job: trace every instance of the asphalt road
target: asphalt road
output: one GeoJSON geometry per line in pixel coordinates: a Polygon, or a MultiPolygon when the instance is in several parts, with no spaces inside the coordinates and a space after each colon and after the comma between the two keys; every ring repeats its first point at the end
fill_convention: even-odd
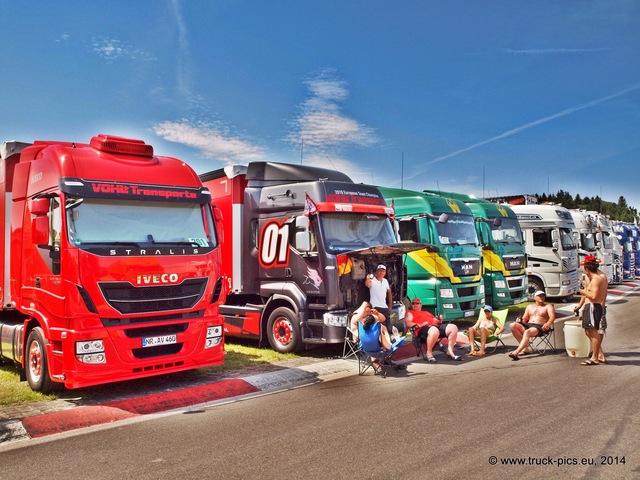
{"type": "Polygon", "coordinates": [[[419,362],[409,365],[407,371],[382,378],[368,374],[360,378],[356,373],[317,384],[176,413],[147,417],[23,444],[0,452],[0,478],[41,479],[150,479],[167,478],[282,479],[399,478],[405,479],[487,477],[499,478],[625,479],[640,478],[640,418],[637,414],[640,394],[640,335],[637,312],[640,294],[634,292],[608,307],[609,331],[604,345],[610,364],[588,367],[578,365],[581,359],[569,358],[563,350],[542,356],[530,355],[514,363],[503,353],[457,362],[440,359],[436,365],[419,362]]]}

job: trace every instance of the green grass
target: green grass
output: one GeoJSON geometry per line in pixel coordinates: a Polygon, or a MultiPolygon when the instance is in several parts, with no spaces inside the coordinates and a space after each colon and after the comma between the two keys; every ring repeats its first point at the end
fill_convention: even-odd
{"type": "Polygon", "coordinates": [[[36,402],[53,400],[57,398],[55,395],[45,395],[32,391],[26,382],[20,382],[17,370],[11,365],[2,365],[0,368],[0,406],[5,406],[36,402]]]}

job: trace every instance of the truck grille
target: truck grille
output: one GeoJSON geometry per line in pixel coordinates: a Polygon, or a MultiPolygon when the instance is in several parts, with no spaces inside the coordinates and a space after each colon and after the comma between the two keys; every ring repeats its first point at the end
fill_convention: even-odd
{"type": "Polygon", "coordinates": [[[207,287],[208,278],[195,278],[186,280],[178,285],[171,285],[136,287],[128,282],[102,282],[98,284],[103,295],[108,304],[122,314],[149,313],[193,308],[202,297],[207,287]]]}
{"type": "Polygon", "coordinates": [[[510,271],[513,270],[520,270],[524,268],[525,264],[525,259],[524,255],[508,255],[504,257],[504,262],[506,269],[510,271]]]}
{"type": "Polygon", "coordinates": [[[451,262],[453,272],[456,277],[466,276],[471,275],[478,275],[480,271],[480,259],[452,259],[451,262]]]}

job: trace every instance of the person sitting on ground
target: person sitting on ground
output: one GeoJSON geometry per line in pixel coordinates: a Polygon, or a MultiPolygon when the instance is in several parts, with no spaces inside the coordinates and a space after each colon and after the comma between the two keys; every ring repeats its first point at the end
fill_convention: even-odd
{"type": "Polygon", "coordinates": [[[362,323],[366,330],[376,322],[380,323],[380,334],[379,341],[384,350],[392,350],[392,341],[388,331],[384,324],[385,320],[385,316],[376,309],[372,308],[370,302],[364,301],[358,309],[352,314],[350,325],[354,340],[356,343],[358,340],[358,323],[362,323]]]}
{"type": "Polygon", "coordinates": [[[414,298],[411,303],[411,310],[406,313],[405,320],[407,328],[415,328],[412,335],[417,335],[422,343],[426,344],[426,353],[427,361],[434,363],[437,361],[433,355],[433,348],[439,340],[446,337],[448,340],[448,344],[446,352],[447,356],[459,362],[462,358],[454,353],[453,349],[457,339],[458,332],[458,328],[455,324],[451,323],[444,325],[440,317],[436,317],[428,311],[422,310],[422,304],[420,299],[414,298]]]}
{"type": "Polygon", "coordinates": [[[484,313],[473,326],[468,329],[468,336],[470,344],[470,355],[475,356],[482,356],[486,354],[485,347],[487,339],[490,335],[499,335],[504,330],[504,326],[500,324],[496,318],[492,316],[493,308],[489,305],[485,305],[483,311],[484,313]],[[480,337],[480,349],[476,351],[474,339],[478,336],[480,337]]]}
{"type": "Polygon", "coordinates": [[[530,339],[550,330],[555,320],[555,310],[552,304],[545,304],[546,295],[543,291],[539,290],[534,293],[535,304],[531,304],[527,306],[523,315],[510,324],[511,331],[514,337],[519,344],[516,350],[508,354],[513,360],[519,360],[519,356],[531,353],[528,347],[530,339]]]}

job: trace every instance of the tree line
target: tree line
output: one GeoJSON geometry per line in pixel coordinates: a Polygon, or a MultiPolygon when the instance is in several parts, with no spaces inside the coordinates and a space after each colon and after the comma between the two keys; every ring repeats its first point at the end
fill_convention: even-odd
{"type": "Polygon", "coordinates": [[[559,204],[569,209],[578,209],[592,211],[596,211],[609,216],[611,220],[629,223],[633,223],[634,219],[638,218],[638,210],[628,205],[624,196],[620,196],[617,203],[610,202],[602,200],[599,196],[591,197],[582,197],[577,193],[574,198],[569,192],[560,190],[555,194],[536,194],[539,203],[543,203],[547,202],[559,204]]]}

